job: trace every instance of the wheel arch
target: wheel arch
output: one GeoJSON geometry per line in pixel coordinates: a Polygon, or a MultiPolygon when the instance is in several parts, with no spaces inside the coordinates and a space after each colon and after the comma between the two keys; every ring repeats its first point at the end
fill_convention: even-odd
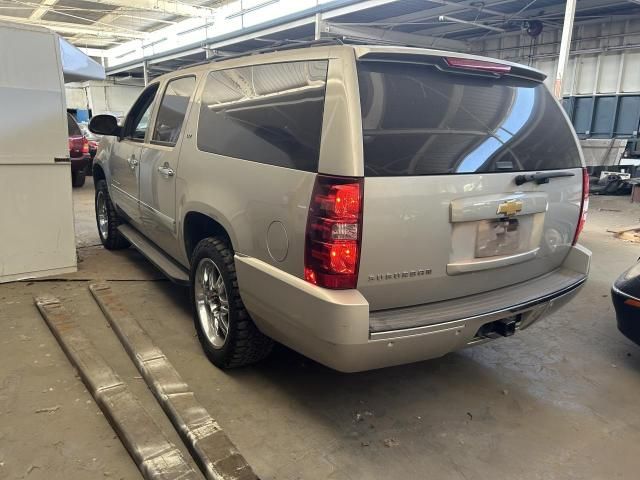
{"type": "Polygon", "coordinates": [[[209,215],[196,210],[191,210],[186,213],[182,222],[182,231],[183,243],[187,259],[190,261],[194,250],[197,244],[206,237],[222,237],[227,240],[232,250],[234,250],[235,243],[232,234],[230,234],[230,228],[224,226],[222,222],[209,215]]]}
{"type": "Polygon", "coordinates": [[[97,181],[102,180],[106,180],[106,176],[104,170],[100,164],[96,164],[94,163],[92,170],[93,180],[94,178],[94,183],[97,183],[97,181]]]}

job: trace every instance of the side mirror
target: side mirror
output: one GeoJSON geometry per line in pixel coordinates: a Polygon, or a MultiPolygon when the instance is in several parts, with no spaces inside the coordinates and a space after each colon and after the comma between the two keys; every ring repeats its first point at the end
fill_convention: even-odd
{"type": "Polygon", "coordinates": [[[102,114],[92,117],[89,123],[89,129],[92,133],[101,135],[114,136],[121,136],[121,127],[118,125],[117,120],[113,115],[102,114]]]}

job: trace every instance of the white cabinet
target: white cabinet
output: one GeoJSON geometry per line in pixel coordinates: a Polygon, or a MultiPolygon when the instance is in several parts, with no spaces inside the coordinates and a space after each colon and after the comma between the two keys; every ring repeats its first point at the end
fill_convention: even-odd
{"type": "MultiPolygon", "coordinates": [[[[0,22],[0,130],[0,282],[71,272],[76,270],[76,259],[67,126],[63,68],[60,39],[55,33],[47,29],[0,22]]],[[[87,58],[86,64],[90,66],[92,75],[96,75],[95,63],[87,58]]]]}

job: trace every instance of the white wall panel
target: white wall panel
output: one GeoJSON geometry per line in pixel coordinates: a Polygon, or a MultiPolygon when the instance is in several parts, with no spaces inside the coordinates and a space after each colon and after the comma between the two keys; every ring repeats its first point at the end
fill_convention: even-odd
{"type": "Polygon", "coordinates": [[[533,66],[538,69],[544,72],[547,76],[545,83],[550,89],[553,87],[555,74],[556,65],[556,61],[554,59],[550,59],[544,58],[536,61],[533,66]]]}
{"type": "Polygon", "coordinates": [[[636,51],[630,51],[626,53],[624,72],[622,78],[621,90],[626,93],[633,92],[640,92],[640,50],[636,51]]]}
{"type": "Polygon", "coordinates": [[[597,65],[597,55],[590,55],[588,56],[581,56],[579,60],[580,66],[580,73],[576,83],[576,94],[592,94],[593,92],[594,83],[597,65]]]}
{"type": "Polygon", "coordinates": [[[600,62],[600,70],[597,93],[607,93],[616,92],[618,81],[621,56],[620,52],[613,54],[601,55],[600,62]]]}
{"type": "Polygon", "coordinates": [[[88,98],[88,102],[93,114],[110,113],[120,116],[125,115],[142,90],[143,86],[127,85],[119,85],[106,82],[87,82],[85,85],[88,98]]]}
{"type": "Polygon", "coordinates": [[[87,109],[88,105],[88,101],[85,90],[81,85],[75,84],[68,84],[65,86],[66,108],[69,109],[87,109]]]}

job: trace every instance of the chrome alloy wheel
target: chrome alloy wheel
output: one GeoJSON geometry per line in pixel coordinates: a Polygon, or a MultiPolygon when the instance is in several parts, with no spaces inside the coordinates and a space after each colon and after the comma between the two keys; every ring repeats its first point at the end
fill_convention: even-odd
{"type": "Polygon", "coordinates": [[[202,330],[210,344],[217,349],[224,347],[229,331],[229,303],[224,281],[219,269],[211,259],[203,258],[198,265],[196,272],[194,289],[197,314],[202,330]]]}
{"type": "Polygon", "coordinates": [[[96,211],[98,222],[98,226],[100,234],[102,239],[106,240],[108,236],[108,212],[106,198],[104,192],[99,191],[97,195],[96,204],[96,211]]]}

